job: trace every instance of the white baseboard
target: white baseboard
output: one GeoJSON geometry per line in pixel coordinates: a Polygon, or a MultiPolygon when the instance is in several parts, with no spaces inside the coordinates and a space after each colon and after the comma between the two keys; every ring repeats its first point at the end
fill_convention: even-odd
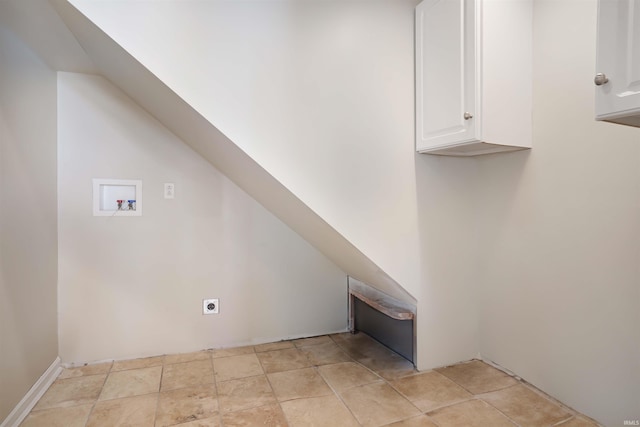
{"type": "Polygon", "coordinates": [[[42,396],[59,375],[62,370],[61,364],[61,360],[58,356],[49,367],[30,389],[7,417],[0,425],[0,427],[18,427],[20,423],[24,420],[42,396]]]}

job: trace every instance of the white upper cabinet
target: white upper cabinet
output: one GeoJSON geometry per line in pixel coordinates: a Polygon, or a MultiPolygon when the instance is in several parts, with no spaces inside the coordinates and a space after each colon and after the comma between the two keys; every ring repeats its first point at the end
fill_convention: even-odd
{"type": "Polygon", "coordinates": [[[532,105],[532,0],[425,0],[416,7],[416,150],[423,153],[460,156],[469,156],[530,148],[532,137],[531,121],[532,105]]]}
{"type": "Polygon", "coordinates": [[[596,119],[640,127],[640,0],[599,0],[598,13],[597,52],[595,84],[596,88],[596,119]]]}

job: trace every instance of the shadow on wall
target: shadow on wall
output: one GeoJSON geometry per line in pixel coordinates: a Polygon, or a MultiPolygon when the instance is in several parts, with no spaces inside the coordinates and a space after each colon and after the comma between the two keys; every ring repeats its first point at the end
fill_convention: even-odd
{"type": "Polygon", "coordinates": [[[418,332],[423,339],[418,340],[419,369],[441,366],[455,360],[466,360],[478,356],[479,349],[478,334],[478,275],[482,273],[482,252],[486,249],[478,244],[486,208],[480,196],[481,171],[483,158],[508,157],[507,166],[499,181],[488,184],[503,186],[497,193],[501,195],[502,201],[498,206],[508,206],[508,201],[516,197],[523,170],[531,153],[527,151],[503,153],[472,158],[438,156],[419,154],[415,155],[417,203],[418,207],[422,279],[421,300],[418,307],[418,332]],[[436,347],[431,343],[440,343],[436,347]]]}
{"type": "Polygon", "coordinates": [[[522,206],[518,200],[523,185],[527,185],[524,181],[527,176],[526,169],[531,167],[531,163],[534,159],[536,153],[531,150],[525,150],[516,152],[479,157],[478,177],[476,181],[476,207],[473,212],[482,227],[478,227],[478,236],[483,243],[478,255],[482,258],[482,254],[487,251],[486,244],[497,239],[499,230],[488,227],[489,224],[502,224],[509,218],[517,218],[525,229],[533,212],[533,207],[529,205],[522,206]],[[520,208],[519,212],[513,211],[520,208]]]}

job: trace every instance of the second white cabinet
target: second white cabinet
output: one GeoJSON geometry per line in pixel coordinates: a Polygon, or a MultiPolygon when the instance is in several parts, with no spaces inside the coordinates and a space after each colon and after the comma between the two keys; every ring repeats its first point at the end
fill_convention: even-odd
{"type": "Polygon", "coordinates": [[[598,6],[597,61],[595,81],[596,88],[595,101],[596,119],[622,124],[640,127],[640,0],[600,0],[598,6]]]}
{"type": "Polygon", "coordinates": [[[461,156],[470,156],[531,148],[532,132],[531,123],[532,101],[532,0],[425,0],[416,7],[416,150],[422,153],[461,156]]]}

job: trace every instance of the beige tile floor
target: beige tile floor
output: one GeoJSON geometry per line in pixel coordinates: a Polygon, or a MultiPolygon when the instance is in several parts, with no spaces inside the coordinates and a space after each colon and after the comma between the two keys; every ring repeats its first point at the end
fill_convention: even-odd
{"type": "Polygon", "coordinates": [[[116,362],[65,369],[22,423],[23,427],[179,426],[184,427],[283,426],[327,426],[331,427],[368,426],[422,427],[469,426],[473,427],[534,426],[592,427],[597,425],[526,384],[480,361],[472,361],[426,372],[416,372],[411,364],[364,334],[341,334],[222,350],[213,350],[116,362]]]}

